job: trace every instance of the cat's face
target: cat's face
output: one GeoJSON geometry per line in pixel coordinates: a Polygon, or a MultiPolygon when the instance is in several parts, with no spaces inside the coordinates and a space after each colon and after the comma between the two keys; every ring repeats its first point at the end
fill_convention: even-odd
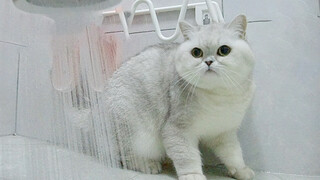
{"type": "Polygon", "coordinates": [[[241,15],[233,20],[231,24],[221,24],[215,23],[211,25],[199,27],[194,27],[184,22],[180,22],[180,28],[185,38],[185,40],[178,49],[175,56],[175,66],[180,76],[186,81],[199,88],[210,90],[217,88],[228,89],[237,89],[241,88],[242,84],[246,82],[250,76],[252,72],[254,64],[254,60],[252,52],[249,46],[245,40],[245,32],[247,23],[245,16],[241,15]]]}

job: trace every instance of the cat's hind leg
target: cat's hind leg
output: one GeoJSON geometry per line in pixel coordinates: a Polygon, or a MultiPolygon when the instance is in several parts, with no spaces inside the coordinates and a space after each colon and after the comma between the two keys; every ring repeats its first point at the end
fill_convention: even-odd
{"type": "Polygon", "coordinates": [[[133,158],[131,158],[131,162],[128,163],[128,169],[130,169],[138,171],[149,174],[156,174],[161,172],[162,170],[161,160],[165,157],[165,150],[163,146],[162,142],[158,135],[156,133],[152,133],[145,131],[141,131],[136,133],[134,140],[133,138],[132,150],[132,154],[133,158]]]}

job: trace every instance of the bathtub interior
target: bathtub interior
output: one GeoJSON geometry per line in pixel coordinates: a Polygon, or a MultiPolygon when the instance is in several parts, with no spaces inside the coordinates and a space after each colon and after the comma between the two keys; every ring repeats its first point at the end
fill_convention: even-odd
{"type": "MultiPolygon", "coordinates": [[[[64,20],[64,15],[45,16],[23,12],[15,7],[11,0],[0,1],[0,15],[5,21],[0,22],[0,89],[0,178],[7,179],[175,179],[174,170],[169,167],[161,175],[146,175],[131,171],[118,169],[117,155],[112,156],[112,139],[108,138],[108,125],[103,123],[104,118],[102,95],[105,82],[122,63],[146,47],[160,42],[154,32],[154,28],[148,15],[136,16],[130,31],[131,40],[125,39],[122,26],[117,16],[103,17],[101,11],[94,11],[80,14],[74,13],[64,20]],[[85,129],[93,125],[97,132],[91,134],[85,129]],[[59,23],[51,17],[58,17],[59,23]]],[[[320,104],[319,94],[320,60],[320,34],[319,1],[291,1],[262,1],[244,0],[237,2],[221,0],[219,1],[226,23],[239,14],[246,14],[248,18],[248,40],[256,56],[256,63],[254,78],[257,85],[256,95],[239,132],[240,139],[246,163],[256,171],[257,175],[256,179],[320,179],[320,160],[318,155],[320,151],[320,125],[318,120],[320,104]]],[[[203,159],[206,166],[205,171],[210,179],[227,179],[225,170],[208,150],[203,147],[203,159]]],[[[179,11],[157,13],[164,35],[171,35],[174,31],[179,11]]],[[[178,5],[182,2],[176,0],[166,1],[153,0],[155,7],[161,7],[178,5]]],[[[195,24],[195,13],[192,9],[187,11],[186,20],[195,24]]],[[[129,9],[133,1],[127,1],[120,4],[125,9],[129,9]]],[[[199,2],[190,0],[190,4],[199,2]]],[[[182,41],[181,36],[177,41],[182,41]]],[[[141,9],[147,8],[141,5],[141,9]]]]}

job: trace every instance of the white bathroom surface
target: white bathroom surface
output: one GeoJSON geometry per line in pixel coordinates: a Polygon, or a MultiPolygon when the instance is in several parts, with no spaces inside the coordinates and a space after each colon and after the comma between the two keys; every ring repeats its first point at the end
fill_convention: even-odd
{"type": "MultiPolygon", "coordinates": [[[[158,175],[148,175],[132,171],[110,168],[108,168],[90,157],[61,148],[53,146],[45,142],[18,136],[4,136],[0,138],[0,180],[28,180],[39,179],[43,180],[52,179],[64,179],[68,180],[72,179],[95,180],[171,180],[177,179],[173,169],[165,169],[163,173],[158,175]]],[[[256,172],[256,180],[313,180],[320,179],[320,176],[315,177],[282,174],[278,174],[261,172],[256,172]]],[[[204,171],[208,179],[217,180],[231,180],[232,178],[225,177],[226,171],[220,167],[206,167],[204,171]]]]}

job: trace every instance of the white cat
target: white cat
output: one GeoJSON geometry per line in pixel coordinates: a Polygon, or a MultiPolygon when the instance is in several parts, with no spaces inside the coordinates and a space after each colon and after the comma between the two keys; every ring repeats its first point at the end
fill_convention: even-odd
{"type": "Polygon", "coordinates": [[[115,126],[118,145],[122,163],[125,168],[136,170],[148,173],[157,173],[161,171],[161,160],[167,155],[173,162],[180,180],[205,180],[202,170],[201,156],[198,147],[200,141],[212,149],[225,165],[234,178],[244,180],[248,180],[254,178],[254,172],[246,166],[243,159],[240,145],[237,139],[237,131],[254,94],[254,85],[251,79],[254,63],[254,57],[245,37],[247,22],[245,16],[240,15],[229,24],[214,23],[206,26],[194,27],[185,22],[180,22],[180,28],[185,40],[180,44],[171,43],[154,46],[148,48],[122,65],[115,73],[109,81],[105,94],[108,114],[115,126]]]}

